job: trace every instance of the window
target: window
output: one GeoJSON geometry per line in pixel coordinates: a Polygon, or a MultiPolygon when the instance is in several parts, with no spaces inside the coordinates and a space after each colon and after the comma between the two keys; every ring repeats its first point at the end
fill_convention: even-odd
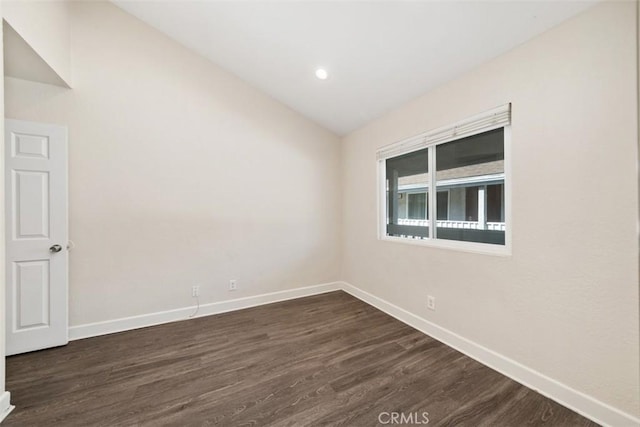
{"type": "Polygon", "coordinates": [[[505,190],[508,186],[505,175],[510,131],[510,105],[506,105],[452,126],[423,134],[405,141],[385,147],[378,152],[381,189],[384,193],[380,229],[381,239],[417,241],[424,244],[471,249],[498,253],[507,246],[509,232],[507,201],[505,190]]]}
{"type": "Polygon", "coordinates": [[[445,220],[445,221],[449,219],[449,191],[437,191],[437,220],[445,220]]]}
{"type": "Polygon", "coordinates": [[[429,180],[428,166],[429,160],[428,149],[424,149],[387,159],[386,163],[387,217],[392,219],[387,227],[388,235],[395,236],[428,237],[428,205],[427,207],[429,180]],[[416,198],[418,194],[422,194],[421,198],[416,198]]]}
{"type": "Polygon", "coordinates": [[[409,219],[424,220],[428,219],[427,216],[426,203],[427,205],[426,193],[409,193],[408,196],[408,213],[407,218],[409,219]]]}

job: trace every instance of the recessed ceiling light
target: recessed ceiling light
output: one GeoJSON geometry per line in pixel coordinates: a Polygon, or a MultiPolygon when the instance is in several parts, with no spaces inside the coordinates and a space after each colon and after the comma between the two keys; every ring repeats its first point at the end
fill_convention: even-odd
{"type": "Polygon", "coordinates": [[[318,68],[315,72],[316,77],[321,80],[326,80],[328,77],[328,73],[325,69],[321,68],[318,68]]]}

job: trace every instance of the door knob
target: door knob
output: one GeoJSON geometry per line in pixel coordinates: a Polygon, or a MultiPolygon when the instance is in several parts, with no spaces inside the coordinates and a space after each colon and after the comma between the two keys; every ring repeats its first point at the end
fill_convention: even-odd
{"type": "Polygon", "coordinates": [[[61,245],[55,244],[49,248],[50,252],[55,253],[60,252],[62,249],[61,245]]]}

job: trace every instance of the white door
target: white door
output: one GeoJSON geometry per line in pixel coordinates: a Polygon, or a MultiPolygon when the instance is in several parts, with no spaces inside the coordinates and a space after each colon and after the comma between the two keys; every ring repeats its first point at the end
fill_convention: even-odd
{"type": "Polygon", "coordinates": [[[6,354],[10,355],[68,344],[68,256],[67,249],[68,235],[67,190],[67,127],[13,120],[5,120],[5,159],[6,263],[6,354]]]}

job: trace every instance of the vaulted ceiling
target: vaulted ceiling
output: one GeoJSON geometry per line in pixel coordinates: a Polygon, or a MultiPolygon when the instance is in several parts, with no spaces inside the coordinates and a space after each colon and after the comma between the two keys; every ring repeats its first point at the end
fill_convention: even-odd
{"type": "Polygon", "coordinates": [[[345,134],[437,86],[559,24],[593,5],[598,0],[570,1],[394,1],[138,1],[115,0],[115,4],[304,115],[340,135],[345,134]],[[325,68],[329,74],[326,80],[316,79],[316,68],[325,68]]]}

